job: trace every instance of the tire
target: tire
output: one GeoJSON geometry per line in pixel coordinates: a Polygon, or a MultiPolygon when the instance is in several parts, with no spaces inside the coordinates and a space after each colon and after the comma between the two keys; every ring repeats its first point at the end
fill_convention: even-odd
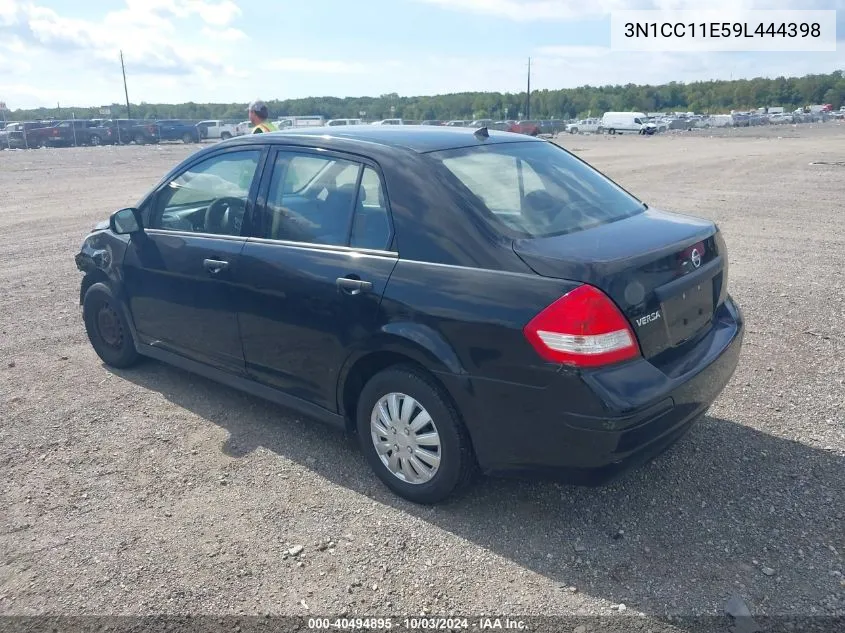
{"type": "Polygon", "coordinates": [[[187,132],[183,135],[182,139],[185,144],[186,144],[194,142],[194,137],[188,132],[187,132]]]}
{"type": "Polygon", "coordinates": [[[127,368],[138,363],[140,356],[135,347],[128,324],[119,303],[108,286],[103,283],[95,283],[86,291],[83,301],[83,317],[87,335],[92,346],[102,361],[108,365],[117,368],[127,368]]]}
{"type": "Polygon", "coordinates": [[[140,133],[138,133],[134,138],[136,144],[138,145],[142,145],[146,143],[146,139],[144,135],[140,133]]]}
{"type": "Polygon", "coordinates": [[[223,132],[221,135],[221,140],[225,140],[224,141],[229,139],[233,137],[232,136],[229,132],[223,132]]]}
{"type": "Polygon", "coordinates": [[[616,134],[616,130],[612,128],[611,127],[608,131],[608,132],[610,135],[614,135],[616,134]]]}
{"type": "MultiPolygon", "coordinates": [[[[476,463],[469,436],[455,408],[442,388],[428,374],[409,366],[394,366],[376,374],[364,387],[359,399],[357,411],[357,431],[362,451],[374,472],[390,490],[409,501],[420,504],[435,504],[454,494],[469,483],[476,471],[476,463]],[[414,400],[417,404],[409,417],[411,422],[425,422],[422,418],[423,413],[417,406],[427,412],[431,422],[402,437],[401,420],[396,427],[390,427],[382,422],[380,431],[371,424],[372,419],[379,420],[378,407],[392,394],[401,394],[414,400]],[[399,477],[382,460],[376,447],[374,435],[386,438],[385,432],[397,440],[393,446],[405,445],[396,453],[389,447],[389,442],[382,442],[390,453],[384,457],[389,463],[393,454],[417,450],[413,456],[419,466],[429,468],[415,468],[410,460],[400,457],[406,468],[400,470],[419,476],[421,472],[428,470],[421,482],[413,483],[399,477]],[[431,457],[420,458],[420,446],[426,446],[425,453],[439,456],[439,466],[431,457]],[[432,448],[432,434],[439,438],[439,447],[435,452],[432,448]],[[426,435],[428,444],[419,444],[407,438],[421,438],[426,435]],[[400,429],[391,435],[394,428],[400,429]]],[[[390,405],[384,404],[389,416],[390,405]]]]}
{"type": "Polygon", "coordinates": [[[90,144],[93,146],[98,146],[102,144],[102,141],[99,135],[92,135],[90,139],[90,144]]]}

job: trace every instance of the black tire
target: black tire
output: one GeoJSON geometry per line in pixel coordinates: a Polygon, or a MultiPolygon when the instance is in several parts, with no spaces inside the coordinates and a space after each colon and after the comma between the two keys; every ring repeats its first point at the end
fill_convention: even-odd
{"type": "Polygon", "coordinates": [[[224,141],[229,139],[233,137],[232,136],[229,132],[222,132],[221,135],[221,140],[225,140],[224,141]]]}
{"type": "Polygon", "coordinates": [[[139,145],[143,145],[146,143],[146,139],[144,135],[141,133],[137,133],[134,139],[136,144],[139,145]]]}
{"type": "Polygon", "coordinates": [[[98,146],[102,144],[101,136],[97,135],[92,135],[90,139],[90,144],[93,146],[98,146]]]}
{"type": "Polygon", "coordinates": [[[608,131],[608,132],[610,135],[614,135],[616,134],[616,130],[614,128],[610,128],[608,131]]]}
{"type": "Polygon", "coordinates": [[[409,366],[395,366],[384,370],[372,377],[363,388],[357,407],[357,431],[362,451],[373,470],[386,486],[399,496],[417,504],[434,504],[442,501],[468,485],[477,471],[476,462],[469,436],[456,409],[442,388],[425,372],[409,366]],[[370,427],[371,414],[381,398],[395,392],[405,394],[416,400],[429,414],[440,439],[440,465],[430,481],[415,484],[404,481],[395,476],[380,459],[372,438],[370,427]]]}
{"type": "Polygon", "coordinates": [[[88,338],[95,351],[104,363],[116,368],[126,368],[136,364],[140,358],[133,341],[129,327],[120,305],[109,287],[103,283],[95,283],[86,291],[83,301],[83,317],[88,338]]]}
{"type": "Polygon", "coordinates": [[[191,143],[195,141],[194,137],[188,132],[186,132],[185,134],[184,132],[182,139],[185,144],[191,143]]]}

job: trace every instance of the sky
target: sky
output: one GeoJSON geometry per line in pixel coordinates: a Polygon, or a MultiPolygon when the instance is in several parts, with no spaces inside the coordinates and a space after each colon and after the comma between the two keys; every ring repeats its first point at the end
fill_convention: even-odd
{"type": "Polygon", "coordinates": [[[323,96],[428,95],[468,91],[518,92],[525,89],[528,60],[530,56],[532,89],[558,89],[585,85],[666,83],[716,79],[792,76],[845,69],[845,0],[708,0],[707,9],[837,9],[837,52],[765,52],[759,53],[693,52],[622,52],[610,49],[610,13],[617,10],[658,8],[691,9],[706,4],[687,0],[358,0],[95,0],[0,0],[0,99],[11,109],[45,106],[99,106],[124,101],[119,54],[123,51],[130,100],[135,103],[232,102],[323,96]]]}

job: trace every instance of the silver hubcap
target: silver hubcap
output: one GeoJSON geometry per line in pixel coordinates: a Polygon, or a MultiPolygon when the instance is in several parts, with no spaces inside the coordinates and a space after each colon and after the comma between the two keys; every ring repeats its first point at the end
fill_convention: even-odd
{"type": "Polygon", "coordinates": [[[428,482],[437,472],[441,459],[441,444],[439,434],[430,416],[420,403],[409,396],[399,393],[391,393],[384,396],[376,403],[371,415],[371,436],[378,455],[382,462],[394,476],[405,482],[413,484],[422,484],[428,482]]]}

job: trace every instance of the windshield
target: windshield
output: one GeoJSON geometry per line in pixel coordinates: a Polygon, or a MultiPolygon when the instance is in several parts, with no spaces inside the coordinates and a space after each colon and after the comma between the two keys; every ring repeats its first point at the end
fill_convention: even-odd
{"type": "Polygon", "coordinates": [[[513,238],[546,237],[579,231],[629,217],[643,211],[646,207],[641,202],[585,163],[553,143],[543,142],[505,143],[430,153],[462,186],[463,190],[482,213],[501,232],[513,238]]]}

